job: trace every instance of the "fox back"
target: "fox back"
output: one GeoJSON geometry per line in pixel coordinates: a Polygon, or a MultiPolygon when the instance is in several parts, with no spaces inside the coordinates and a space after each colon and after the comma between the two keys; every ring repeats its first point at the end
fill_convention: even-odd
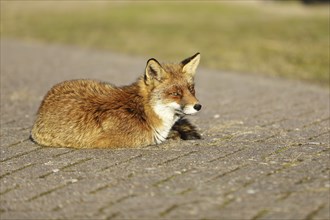
{"type": "MultiPolygon", "coordinates": [[[[66,81],[56,85],[46,94],[39,108],[36,119],[31,132],[31,137],[34,141],[43,146],[85,148],[135,147],[161,143],[166,140],[170,133],[176,131],[181,135],[180,126],[173,126],[186,123],[181,127],[195,129],[186,119],[182,120],[185,115],[195,114],[200,110],[201,106],[195,96],[194,83],[194,77],[201,55],[198,53],[177,64],[161,64],[155,59],[148,60],[144,74],[134,83],[128,86],[116,87],[108,83],[94,80],[78,80],[66,81]]],[[[200,138],[199,134],[193,137],[200,138]]]]}

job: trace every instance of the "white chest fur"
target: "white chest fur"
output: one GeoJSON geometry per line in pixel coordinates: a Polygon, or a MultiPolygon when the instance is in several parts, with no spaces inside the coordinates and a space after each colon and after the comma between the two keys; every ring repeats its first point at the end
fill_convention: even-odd
{"type": "Polygon", "coordinates": [[[167,137],[170,131],[174,124],[179,118],[175,113],[175,110],[180,108],[180,105],[175,102],[164,104],[160,102],[154,106],[154,110],[157,115],[161,120],[162,121],[161,126],[154,128],[154,139],[157,144],[159,144],[166,140],[167,137]]]}

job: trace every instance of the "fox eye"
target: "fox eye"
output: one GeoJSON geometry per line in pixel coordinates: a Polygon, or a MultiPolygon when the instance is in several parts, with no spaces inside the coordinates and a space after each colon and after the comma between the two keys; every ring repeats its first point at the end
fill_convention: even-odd
{"type": "Polygon", "coordinates": [[[173,91],[175,92],[171,92],[170,94],[175,97],[180,97],[181,96],[181,92],[179,91],[173,91]]]}
{"type": "Polygon", "coordinates": [[[194,86],[190,86],[192,87],[189,87],[189,92],[190,90],[191,94],[195,95],[195,91],[194,86]]]}

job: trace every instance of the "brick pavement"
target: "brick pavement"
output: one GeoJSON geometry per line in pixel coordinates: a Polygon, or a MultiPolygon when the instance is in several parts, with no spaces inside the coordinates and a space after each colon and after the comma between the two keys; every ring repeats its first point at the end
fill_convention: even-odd
{"type": "MultiPolygon", "coordinates": [[[[204,140],[188,141],[169,141],[160,145],[134,149],[90,149],[80,150],[61,148],[42,148],[29,140],[29,134],[36,111],[44,94],[53,84],[67,79],[82,78],[95,78],[121,85],[134,81],[143,70],[148,57],[138,58],[98,51],[81,49],[69,46],[48,45],[39,43],[26,43],[14,40],[1,39],[1,117],[0,196],[1,200],[0,213],[1,219],[249,219],[329,219],[330,184],[329,179],[329,91],[325,88],[293,81],[250,75],[227,73],[199,68],[196,92],[204,108],[199,114],[190,118],[197,126],[204,140]]],[[[182,59],[176,56],[173,61],[182,59]]]]}

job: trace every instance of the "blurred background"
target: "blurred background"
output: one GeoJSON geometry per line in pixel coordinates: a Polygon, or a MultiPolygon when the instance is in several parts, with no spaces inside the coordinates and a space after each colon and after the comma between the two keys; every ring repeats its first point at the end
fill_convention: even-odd
{"type": "Polygon", "coordinates": [[[262,74],[306,81],[329,87],[329,0],[276,1],[272,0],[244,1],[221,1],[209,2],[197,1],[161,2],[145,1],[141,2],[99,1],[1,1],[1,37],[65,44],[111,51],[172,61],[187,57],[197,52],[201,52],[203,58],[201,66],[222,70],[252,74],[262,74]]]}

